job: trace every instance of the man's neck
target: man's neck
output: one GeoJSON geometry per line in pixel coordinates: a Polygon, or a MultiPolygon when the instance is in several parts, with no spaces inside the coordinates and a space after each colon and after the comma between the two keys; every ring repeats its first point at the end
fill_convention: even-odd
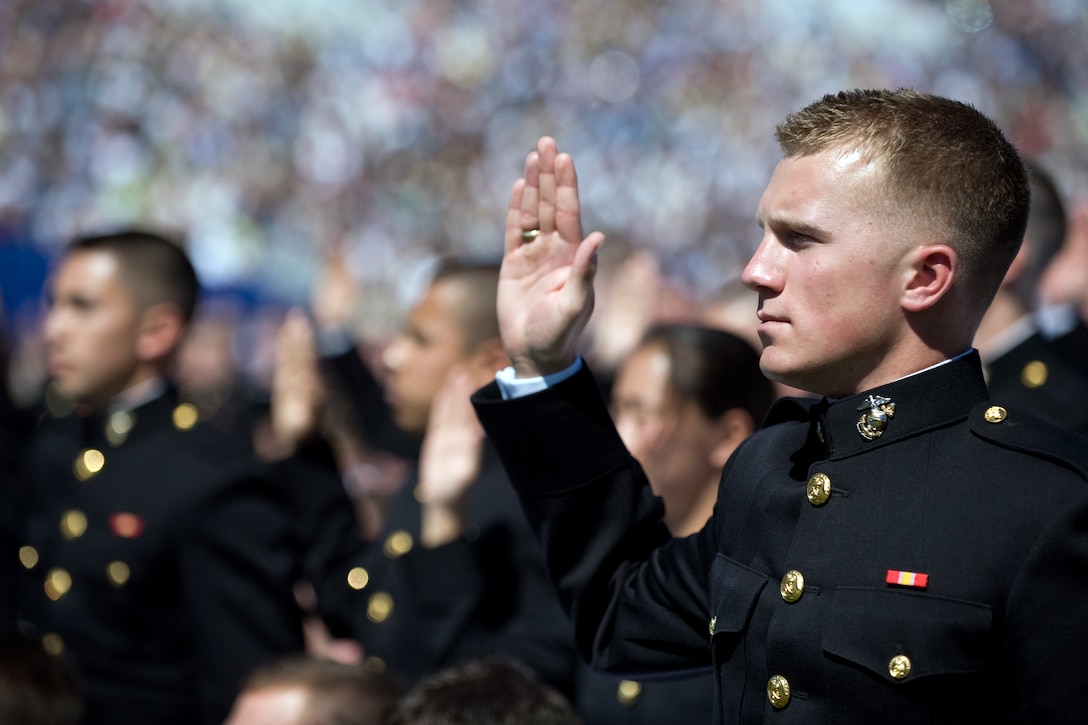
{"type": "Polygon", "coordinates": [[[154,376],[133,384],[111,399],[105,407],[105,412],[110,413],[133,410],[161,396],[166,390],[167,384],[164,378],[160,376],[154,376]]]}

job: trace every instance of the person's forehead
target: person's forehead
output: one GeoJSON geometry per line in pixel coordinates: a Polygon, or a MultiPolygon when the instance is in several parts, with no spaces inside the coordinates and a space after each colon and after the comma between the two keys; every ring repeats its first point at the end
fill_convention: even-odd
{"type": "Polygon", "coordinates": [[[53,279],[54,285],[63,284],[84,287],[101,287],[121,284],[121,269],[120,262],[114,254],[100,250],[80,250],[68,254],[61,260],[53,279]]]}
{"type": "Polygon", "coordinates": [[[757,222],[762,228],[771,222],[787,225],[802,233],[809,224],[815,232],[824,224],[830,222],[845,209],[859,209],[873,200],[880,187],[881,164],[859,149],[835,148],[811,154],[789,156],[781,160],[775,168],[760,200],[756,217],[757,222]]]}

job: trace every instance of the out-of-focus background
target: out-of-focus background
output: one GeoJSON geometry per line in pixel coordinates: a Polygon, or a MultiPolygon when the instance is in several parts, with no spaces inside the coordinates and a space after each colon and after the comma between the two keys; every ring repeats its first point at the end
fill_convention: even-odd
{"type": "Polygon", "coordinates": [[[259,366],[262,335],[287,305],[304,304],[327,251],[340,251],[368,296],[365,324],[376,336],[395,327],[437,253],[499,254],[507,192],[539,134],[550,133],[577,158],[587,226],[656,256],[666,277],[694,298],[709,296],[738,273],[758,239],[753,209],[778,155],[772,128],[783,116],[825,93],[848,87],[909,86],[966,100],[997,120],[1023,152],[1053,171],[1068,199],[1088,194],[1088,5],[1082,0],[547,0],[233,0],[0,0],[0,283],[17,391],[33,384],[35,331],[51,257],[72,234],[139,222],[183,233],[215,309],[243,322],[233,345],[247,349],[241,360],[259,366]]]}

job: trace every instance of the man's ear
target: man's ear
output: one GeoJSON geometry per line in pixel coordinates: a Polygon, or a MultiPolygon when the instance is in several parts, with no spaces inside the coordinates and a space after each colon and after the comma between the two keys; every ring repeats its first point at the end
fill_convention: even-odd
{"type": "Polygon", "coordinates": [[[186,324],[181,310],[173,303],[159,303],[150,306],[143,311],[136,345],[137,356],[143,362],[156,362],[168,358],[178,347],[186,329],[186,324]]]}
{"type": "Polygon", "coordinates": [[[921,312],[931,308],[948,293],[958,273],[958,255],[952,248],[944,244],[934,244],[917,248],[908,253],[905,259],[905,283],[901,298],[901,307],[907,312],[921,312]]]}
{"type": "Polygon", "coordinates": [[[737,407],[728,409],[720,418],[718,424],[719,440],[712,450],[710,456],[710,462],[713,467],[721,469],[725,465],[735,449],[748,437],[755,431],[756,426],[751,415],[745,409],[737,407]]]}

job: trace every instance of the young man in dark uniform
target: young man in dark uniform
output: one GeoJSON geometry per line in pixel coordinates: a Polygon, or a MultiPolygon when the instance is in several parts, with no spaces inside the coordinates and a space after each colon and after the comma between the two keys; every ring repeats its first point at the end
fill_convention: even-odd
{"type": "Polygon", "coordinates": [[[302,649],[300,622],[291,589],[295,565],[289,542],[289,516],[275,488],[253,476],[247,461],[224,449],[202,426],[193,407],[180,403],[166,371],[195,307],[198,286],[195,272],[180,247],[158,236],[136,231],[77,239],[65,253],[54,276],[44,334],[52,387],[75,404],[71,414],[44,417],[31,433],[22,460],[19,558],[22,569],[20,620],[54,653],[64,652],[74,662],[87,700],[87,723],[221,723],[243,678],[254,666],[302,649]]]}
{"type": "Polygon", "coordinates": [[[477,411],[502,457],[546,552],[550,573],[573,620],[580,649],[599,669],[635,675],[712,670],[716,678],[717,721],[755,723],[879,723],[1080,722],[1084,713],[1062,695],[1082,690],[1088,679],[1075,665],[1088,645],[1085,605],[1088,600],[1088,451],[1083,440],[990,399],[971,338],[1023,237],[1029,200],[1027,175],[1016,152],[993,123],[965,104],[913,91],[852,91],[826,97],[787,118],[776,133],[784,153],[761,199],[757,217],[764,237],[742,276],[759,294],[761,369],[772,379],[825,396],[816,402],[786,399],[775,405],[764,428],[741,445],[724,468],[716,512],[705,528],[689,538],[669,539],[645,476],[620,442],[588,370],[576,361],[575,343],[592,307],[593,258],[604,236],[582,238],[576,177],[571,159],[544,137],[511,194],[499,304],[504,344],[513,366],[495,383],[475,396],[477,411]]]}

